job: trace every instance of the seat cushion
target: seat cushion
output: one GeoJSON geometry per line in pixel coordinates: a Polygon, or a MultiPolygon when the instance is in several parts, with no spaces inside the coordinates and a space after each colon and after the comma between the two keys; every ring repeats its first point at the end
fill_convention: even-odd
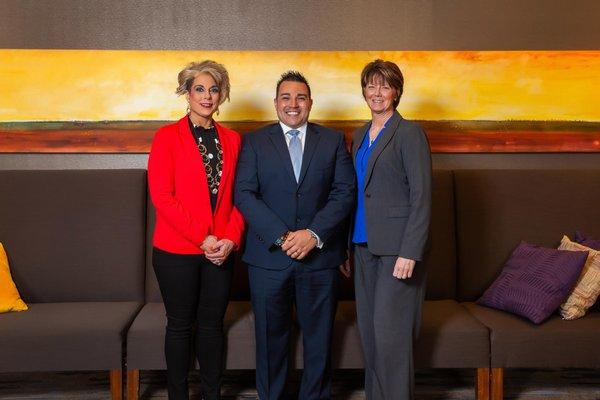
{"type": "Polygon", "coordinates": [[[439,301],[426,301],[424,304],[421,330],[415,351],[415,363],[417,367],[426,368],[480,368],[489,366],[489,330],[482,324],[470,315],[460,304],[453,300],[441,300],[439,301]]]}
{"type": "MultiPolygon", "coordinates": [[[[415,347],[415,362],[417,367],[426,368],[470,368],[487,367],[489,360],[489,330],[479,322],[454,300],[440,300],[436,301],[424,301],[423,314],[420,335],[415,347]]],[[[363,368],[364,364],[356,319],[355,301],[344,301],[339,303],[336,317],[332,347],[332,364],[334,368],[363,368]]],[[[302,365],[302,352],[301,337],[297,338],[295,364],[300,369],[302,365]]]]}
{"type": "Polygon", "coordinates": [[[600,348],[598,338],[600,338],[600,313],[592,312],[580,319],[569,321],[561,319],[558,315],[554,315],[541,325],[536,325],[525,319],[511,314],[470,303],[462,303],[469,312],[490,329],[491,351],[491,367],[524,368],[600,368],[600,348]]]}
{"type": "MultiPolygon", "coordinates": [[[[489,331],[454,300],[425,301],[421,333],[416,349],[416,362],[418,367],[449,368],[468,368],[487,367],[489,359],[489,331]]],[[[129,369],[166,369],[163,351],[164,345],[164,333],[166,321],[163,303],[147,303],[137,316],[128,333],[127,346],[127,364],[129,369]]],[[[254,319],[249,302],[230,302],[225,319],[225,329],[227,333],[227,346],[226,369],[255,369],[254,319]]],[[[332,346],[333,368],[363,368],[364,364],[358,330],[356,324],[355,301],[341,301],[338,305],[332,346]]],[[[293,358],[296,368],[302,368],[303,364],[301,335],[293,334],[292,339],[293,358]]]]}
{"type": "MultiPolygon", "coordinates": [[[[159,370],[166,369],[166,365],[164,357],[164,343],[166,320],[165,309],[163,303],[153,302],[145,305],[135,319],[128,333],[127,342],[127,365],[129,369],[159,370]]],[[[226,369],[255,369],[255,344],[254,319],[251,309],[250,302],[244,301],[230,302],[225,316],[224,327],[226,334],[226,369]]]]}
{"type": "Polygon", "coordinates": [[[125,332],[141,305],[135,302],[84,302],[80,303],[31,303],[28,311],[0,315],[0,372],[90,370],[98,370],[121,369],[122,343],[125,336],[125,332]]]}

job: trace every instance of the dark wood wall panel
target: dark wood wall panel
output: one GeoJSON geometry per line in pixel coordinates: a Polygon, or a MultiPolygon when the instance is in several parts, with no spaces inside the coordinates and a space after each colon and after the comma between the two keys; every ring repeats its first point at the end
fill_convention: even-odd
{"type": "MultiPolygon", "coordinates": [[[[421,121],[429,138],[432,153],[477,153],[600,152],[600,123],[568,122],[451,122],[421,121]]],[[[0,124],[0,153],[148,153],[154,133],[165,121],[152,122],[72,123],[10,123],[0,124]]],[[[349,143],[353,131],[362,125],[365,121],[326,121],[322,124],[344,132],[349,143]]],[[[243,134],[261,127],[266,122],[223,122],[223,124],[243,134]]]]}

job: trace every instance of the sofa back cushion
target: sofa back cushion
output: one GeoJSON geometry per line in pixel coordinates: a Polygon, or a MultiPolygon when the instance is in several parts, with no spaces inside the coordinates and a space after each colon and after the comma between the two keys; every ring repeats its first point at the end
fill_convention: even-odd
{"type": "MultiPolygon", "coordinates": [[[[155,224],[155,209],[149,196],[148,198],[147,233],[146,231],[147,248],[146,271],[146,302],[162,302],[162,298],[156,277],[152,265],[152,240],[155,224]]],[[[230,295],[230,300],[249,300],[250,296],[247,269],[246,266],[241,260],[241,252],[235,253],[236,259],[232,280],[230,295]]]]}
{"type": "Polygon", "coordinates": [[[149,193],[147,195],[147,210],[146,249],[146,268],[145,297],[147,302],[162,302],[162,299],[157,280],[152,265],[152,250],[153,246],[152,241],[156,218],[156,210],[153,205],[149,193]]]}
{"type": "Polygon", "coordinates": [[[463,170],[454,171],[459,272],[457,285],[459,301],[472,301],[478,298],[495,279],[514,248],[523,240],[533,244],[557,248],[564,233],[572,236],[578,229],[587,232],[600,232],[600,170],[463,170]]]}
{"type": "Polygon", "coordinates": [[[426,299],[431,300],[451,299],[455,298],[456,292],[457,266],[456,259],[455,214],[453,175],[451,171],[441,170],[433,170],[432,209],[430,231],[430,243],[429,250],[424,259],[424,266],[427,270],[427,282],[426,299]]]}
{"type": "MultiPolygon", "coordinates": [[[[428,278],[426,295],[428,299],[449,299],[455,297],[456,289],[456,255],[453,182],[452,172],[444,170],[435,170],[433,174],[433,187],[432,216],[430,232],[430,249],[426,255],[423,266],[427,269],[428,278]]],[[[147,260],[146,277],[146,300],[150,302],[162,302],[161,296],[151,262],[152,242],[152,237],[155,221],[155,210],[149,198],[148,203],[147,260]]],[[[237,252],[230,297],[233,300],[250,300],[247,266],[241,261],[241,253],[237,252]]],[[[354,291],[353,278],[347,279],[342,277],[340,283],[340,300],[354,299],[354,291]]]]}
{"type": "Polygon", "coordinates": [[[146,206],[146,174],[144,170],[95,170],[21,171],[0,171],[0,239],[3,243],[10,261],[12,275],[24,301],[31,303],[83,301],[143,301],[143,295],[145,210],[146,206]]]}
{"type": "MultiPolygon", "coordinates": [[[[432,208],[429,241],[429,246],[422,263],[418,267],[427,269],[427,281],[426,300],[454,299],[456,293],[456,281],[457,277],[454,204],[453,178],[452,171],[446,170],[434,170],[432,176],[432,208]]],[[[342,278],[340,288],[340,300],[354,300],[354,278],[348,279],[342,278]]]]}

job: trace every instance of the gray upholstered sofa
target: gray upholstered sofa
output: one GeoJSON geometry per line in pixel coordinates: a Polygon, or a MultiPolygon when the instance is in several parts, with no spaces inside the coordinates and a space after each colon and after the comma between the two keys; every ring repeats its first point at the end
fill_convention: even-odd
{"type": "Polygon", "coordinates": [[[563,320],[556,314],[538,326],[522,318],[473,303],[495,279],[505,261],[521,239],[533,244],[557,248],[563,233],[572,236],[577,229],[600,237],[600,170],[581,171],[569,170],[491,170],[487,171],[454,171],[457,231],[458,281],[457,298],[467,310],[490,330],[491,395],[494,400],[502,399],[503,374],[505,368],[585,368],[600,369],[600,315],[598,302],[582,319],[570,321],[563,320]]]}
{"type": "MultiPolygon", "coordinates": [[[[416,362],[418,367],[437,368],[469,368],[478,369],[477,389],[481,394],[480,398],[487,396],[489,377],[489,330],[456,301],[457,287],[457,267],[454,211],[453,176],[451,171],[436,171],[434,175],[434,192],[432,228],[432,248],[425,265],[428,269],[428,290],[420,339],[416,351],[416,362]]],[[[146,303],[130,328],[127,339],[128,399],[137,399],[139,394],[139,370],[165,369],[163,350],[164,339],[165,313],[152,267],[148,256],[146,272],[146,303]]],[[[232,290],[232,300],[227,311],[225,324],[228,338],[226,365],[227,369],[251,369],[255,368],[254,337],[254,324],[249,299],[246,267],[237,262],[232,290]]],[[[364,367],[356,323],[352,280],[344,280],[336,320],[333,354],[333,367],[339,369],[364,367]]],[[[297,368],[302,368],[302,336],[294,335],[294,363],[297,368]]],[[[154,222],[152,207],[148,207],[149,212],[148,235],[148,249],[151,249],[151,233],[154,222]]]]}
{"type": "MultiPolygon", "coordinates": [[[[163,350],[165,313],[149,259],[154,210],[147,199],[145,170],[123,171],[0,171],[0,238],[9,254],[14,279],[31,310],[20,313],[0,314],[0,371],[79,370],[110,370],[113,399],[121,398],[121,361],[126,361],[128,399],[138,398],[139,370],[165,369],[163,350]]],[[[425,263],[428,273],[428,290],[420,338],[415,353],[417,367],[476,369],[476,398],[502,398],[502,380],[504,368],[600,368],[600,313],[597,306],[583,319],[565,322],[556,315],[538,327],[522,318],[476,305],[475,301],[493,281],[519,240],[550,247],[557,246],[563,234],[581,230],[597,236],[600,230],[600,171],[465,170],[461,171],[435,171],[430,252],[425,263]]],[[[228,346],[226,367],[230,369],[254,369],[254,329],[245,266],[237,262],[231,299],[226,318],[228,346]]],[[[336,321],[333,360],[334,368],[361,368],[363,364],[356,325],[351,281],[344,280],[336,321]]],[[[301,339],[297,334],[293,341],[296,367],[302,367],[301,339]]]]}
{"type": "Polygon", "coordinates": [[[37,371],[109,370],[112,400],[122,398],[122,358],[126,331],[144,302],[145,225],[146,217],[146,174],[144,170],[104,171],[0,171],[0,238],[8,254],[13,278],[23,299],[29,306],[29,311],[0,314],[0,372],[37,371]]]}
{"type": "MultiPolygon", "coordinates": [[[[431,250],[425,263],[428,273],[428,286],[420,338],[415,351],[416,365],[423,368],[470,368],[477,369],[475,387],[477,399],[492,398],[496,400],[503,398],[503,368],[600,368],[600,348],[596,345],[600,332],[600,313],[597,306],[583,319],[563,322],[557,314],[539,326],[519,317],[477,305],[475,301],[495,279],[507,258],[520,240],[549,247],[556,247],[564,233],[572,234],[578,229],[596,234],[600,231],[600,171],[520,170],[434,171],[433,214],[431,232],[431,250]]],[[[165,369],[162,353],[164,312],[151,268],[147,263],[146,304],[130,330],[128,338],[128,394],[136,399],[140,369],[165,369]]],[[[254,368],[253,320],[248,300],[247,280],[244,266],[238,263],[232,294],[233,300],[226,315],[229,349],[227,356],[227,369],[254,368]]],[[[336,320],[333,360],[334,368],[361,368],[363,364],[357,330],[351,281],[344,281],[336,320]]],[[[295,367],[302,367],[301,337],[296,336],[294,341],[295,367]]],[[[150,215],[149,232],[153,224],[150,215]]]]}

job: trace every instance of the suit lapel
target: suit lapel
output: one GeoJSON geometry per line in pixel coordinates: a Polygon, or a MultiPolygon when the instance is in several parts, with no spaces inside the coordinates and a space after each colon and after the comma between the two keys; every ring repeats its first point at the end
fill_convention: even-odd
{"type": "MultiPolygon", "coordinates": [[[[186,156],[189,158],[194,168],[193,167],[192,171],[204,171],[204,165],[196,143],[193,135],[189,127],[188,117],[183,117],[178,123],[178,128],[179,138],[185,151],[186,156]]],[[[206,177],[204,173],[199,173],[202,177],[203,181],[206,181],[206,177]]]]}
{"type": "Polygon", "coordinates": [[[305,143],[303,153],[301,170],[298,182],[298,187],[302,184],[308,168],[312,158],[316,150],[320,137],[319,132],[310,125],[312,124],[308,124],[306,133],[305,138],[305,143]]]}
{"type": "Polygon", "coordinates": [[[285,142],[284,134],[279,123],[275,123],[271,128],[269,136],[274,146],[282,161],[282,163],[290,178],[295,183],[296,181],[290,156],[286,141],[285,142]]]}
{"type": "Polygon", "coordinates": [[[398,126],[401,119],[401,116],[396,110],[388,122],[382,133],[379,134],[382,136],[378,139],[374,149],[369,158],[365,175],[365,181],[364,188],[366,189],[368,185],[372,175],[375,163],[396,132],[398,126]]]}
{"type": "Polygon", "coordinates": [[[208,184],[204,164],[196,143],[189,126],[188,118],[187,116],[178,121],[178,129],[179,139],[184,149],[184,154],[189,160],[191,165],[190,172],[199,183],[198,187],[207,204],[210,204],[210,196],[208,192],[208,184]]]}

